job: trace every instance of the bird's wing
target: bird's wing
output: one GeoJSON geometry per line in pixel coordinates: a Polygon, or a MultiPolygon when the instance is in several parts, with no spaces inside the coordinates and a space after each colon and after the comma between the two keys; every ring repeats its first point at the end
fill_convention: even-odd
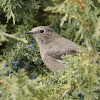
{"type": "Polygon", "coordinates": [[[54,42],[49,45],[48,46],[49,50],[47,50],[47,55],[48,55],[56,59],[61,60],[62,59],[61,56],[64,55],[68,54],[75,55],[75,54],[80,52],[81,51],[79,46],[78,46],[73,42],[72,41],[59,36],[59,37],[54,40],[56,41],[52,41],[54,42]],[[53,45],[52,46],[52,44],[53,44],[53,45]]]}
{"type": "Polygon", "coordinates": [[[80,50],[74,49],[68,49],[70,50],[65,50],[61,51],[63,50],[60,50],[56,51],[58,50],[54,51],[53,50],[47,53],[47,55],[59,60],[62,60],[61,56],[64,55],[68,54],[75,55],[76,53],[80,53],[80,50]]]}

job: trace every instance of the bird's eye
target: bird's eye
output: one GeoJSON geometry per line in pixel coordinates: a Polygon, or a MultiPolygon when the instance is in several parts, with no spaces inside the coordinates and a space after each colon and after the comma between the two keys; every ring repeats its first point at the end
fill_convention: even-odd
{"type": "Polygon", "coordinates": [[[44,30],[40,30],[40,33],[44,33],[44,30]]]}

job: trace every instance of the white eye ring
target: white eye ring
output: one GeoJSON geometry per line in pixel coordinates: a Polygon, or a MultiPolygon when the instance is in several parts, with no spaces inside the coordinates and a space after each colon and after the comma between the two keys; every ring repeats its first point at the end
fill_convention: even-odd
{"type": "Polygon", "coordinates": [[[41,28],[40,33],[44,33],[44,30],[42,29],[41,28]]]}

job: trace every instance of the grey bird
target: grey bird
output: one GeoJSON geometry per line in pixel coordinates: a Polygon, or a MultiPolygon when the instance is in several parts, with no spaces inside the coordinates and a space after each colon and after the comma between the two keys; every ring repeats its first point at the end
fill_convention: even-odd
{"type": "Polygon", "coordinates": [[[63,55],[70,54],[74,55],[79,52],[80,52],[80,50],[79,46],[78,46],[73,42],[72,41],[58,35],[54,30],[47,26],[40,26],[33,28],[31,31],[27,32],[26,33],[26,34],[30,34],[34,37],[37,42],[39,46],[40,52],[41,57],[45,65],[52,71],[56,73],[59,73],[59,69],[61,70],[65,70],[66,68],[64,64],[60,62],[62,60],[61,56],[63,55]]]}

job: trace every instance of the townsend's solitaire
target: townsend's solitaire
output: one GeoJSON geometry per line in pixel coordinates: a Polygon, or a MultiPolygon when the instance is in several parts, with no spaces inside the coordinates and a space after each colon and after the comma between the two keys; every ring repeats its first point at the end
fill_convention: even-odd
{"type": "Polygon", "coordinates": [[[46,26],[38,26],[40,27],[36,27],[31,30],[32,31],[26,32],[26,34],[30,34],[34,37],[37,42],[39,46],[40,52],[41,57],[45,65],[52,71],[58,73],[59,68],[60,69],[64,70],[65,69],[65,65],[60,62],[62,60],[61,56],[67,54],[71,54],[75,55],[76,53],[80,51],[79,47],[73,42],[72,41],[60,36],[54,31],[50,27],[46,26]]]}

